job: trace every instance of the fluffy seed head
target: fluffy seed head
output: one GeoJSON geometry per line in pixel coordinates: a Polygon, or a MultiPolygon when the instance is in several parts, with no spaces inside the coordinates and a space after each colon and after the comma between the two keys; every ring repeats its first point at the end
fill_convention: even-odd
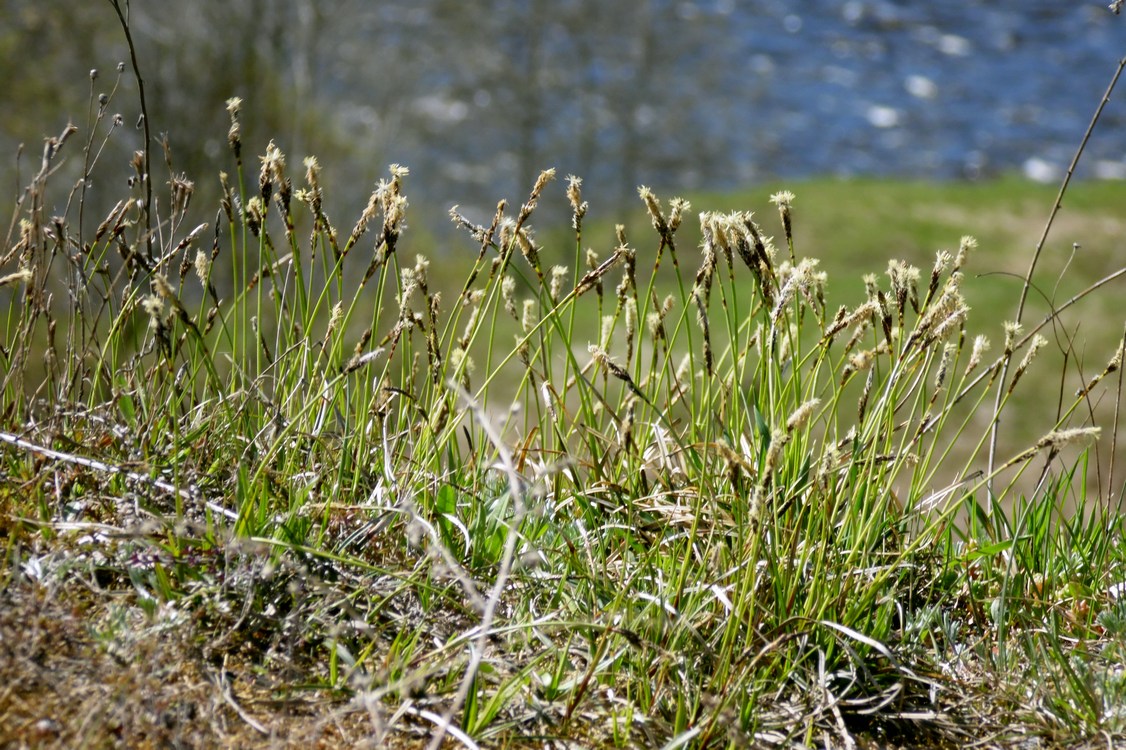
{"type": "Polygon", "coordinates": [[[791,433],[802,428],[806,424],[820,402],[819,398],[813,398],[803,403],[791,414],[786,423],[786,429],[787,433],[791,433]]]}
{"type": "Polygon", "coordinates": [[[196,275],[202,284],[206,284],[208,274],[210,267],[210,258],[202,249],[198,249],[194,259],[194,267],[196,275]]]}
{"type": "Polygon", "coordinates": [[[1015,339],[1022,332],[1022,326],[1019,322],[1011,321],[1006,321],[1003,325],[1005,336],[1005,353],[1008,354],[1012,352],[1014,347],[1015,339]]]}
{"type": "Polygon", "coordinates": [[[554,265],[551,270],[550,295],[553,302],[559,303],[568,270],[565,266],[559,265],[554,265]]]}
{"type": "Polygon", "coordinates": [[[160,319],[164,313],[164,303],[161,297],[155,293],[144,297],[141,301],[141,306],[150,319],[150,324],[155,326],[159,324],[160,319]]]}
{"type": "Polygon", "coordinates": [[[506,311],[514,318],[518,318],[515,301],[515,296],[516,282],[514,278],[506,275],[501,282],[501,289],[502,297],[506,311]]]}
{"type": "Polygon", "coordinates": [[[975,369],[980,363],[983,355],[990,347],[990,343],[986,336],[982,335],[977,335],[974,340],[969,360],[965,372],[967,375],[975,369]]]}
{"type": "Polygon", "coordinates": [[[970,235],[966,235],[961,238],[958,252],[954,262],[954,269],[957,270],[963,267],[967,259],[969,252],[976,248],[978,244],[977,240],[970,235]]]}
{"type": "Polygon", "coordinates": [[[691,207],[690,202],[678,197],[670,200],[670,211],[668,219],[668,226],[670,230],[675,232],[678,228],[682,221],[683,215],[689,211],[691,207]]]}
{"type": "Polygon", "coordinates": [[[1038,353],[1048,342],[1043,336],[1038,334],[1033,337],[1028,350],[1018,366],[1018,371],[1024,371],[1031,363],[1038,353]]]}
{"type": "Polygon", "coordinates": [[[536,304],[534,300],[530,299],[526,299],[523,303],[521,322],[522,329],[525,334],[531,332],[538,321],[536,314],[536,304]]]}
{"type": "Polygon", "coordinates": [[[1101,427],[1085,427],[1053,431],[1044,436],[1036,444],[1037,449],[1048,447],[1058,449],[1065,446],[1097,439],[1101,432],[1101,427]]]}
{"type": "Polygon", "coordinates": [[[0,278],[0,286],[13,285],[30,281],[33,277],[33,274],[29,268],[22,267],[15,272],[0,278]]]}
{"type": "Polygon", "coordinates": [[[784,190],[771,195],[769,201],[781,210],[788,210],[795,199],[795,195],[790,191],[784,190]]]}

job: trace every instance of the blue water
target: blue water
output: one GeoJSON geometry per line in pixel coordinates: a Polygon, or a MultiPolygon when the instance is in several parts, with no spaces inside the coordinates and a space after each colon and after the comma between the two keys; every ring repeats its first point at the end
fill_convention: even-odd
{"type": "MultiPolygon", "coordinates": [[[[248,150],[258,154],[273,137],[296,165],[309,152],[320,156],[333,183],[348,186],[327,197],[339,216],[355,216],[366,202],[366,192],[392,162],[411,167],[407,188],[415,203],[440,215],[455,202],[485,221],[500,196],[518,202],[542,167],[581,175],[593,206],[636,205],[636,185],[647,184],[664,194],[703,188],[721,190],[812,175],[888,175],[942,179],[979,178],[1014,172],[1052,183],[1061,177],[1121,56],[1126,55],[1126,16],[1111,15],[1104,0],[749,0],[392,0],[335,7],[287,0],[231,5],[211,0],[186,7],[138,4],[136,28],[156,132],[169,132],[178,162],[207,191],[216,168],[226,169],[226,98],[242,95],[248,150]],[[259,5],[275,9],[276,29],[241,44],[241,29],[262,21],[250,14],[259,5]],[[312,23],[288,23],[294,13],[312,23]]],[[[44,91],[78,91],[64,110],[13,133],[0,132],[0,148],[7,154],[67,121],[86,122],[86,69],[111,70],[124,48],[100,49],[96,59],[70,59],[35,70],[45,88],[15,87],[31,101],[5,101],[13,113],[58,98],[44,91]]],[[[1082,177],[1126,178],[1126,82],[1108,104],[1078,172],[1082,177]]],[[[125,128],[114,137],[101,185],[123,184],[131,151],[141,147],[136,131],[125,128]]],[[[113,107],[133,123],[137,114],[128,74],[113,107]]],[[[121,40],[115,19],[107,12],[100,38],[121,40]]],[[[54,39],[54,47],[80,54],[79,47],[54,39]]]]}
{"type": "MultiPolygon", "coordinates": [[[[488,214],[491,198],[524,194],[532,165],[582,175],[595,196],[630,199],[639,183],[667,190],[734,188],[767,179],[825,175],[886,175],[948,179],[975,179],[1014,172],[1049,183],[1061,178],[1126,47],[1126,15],[1116,18],[1103,3],[1065,0],[901,0],[699,0],[638,0],[636,15],[617,26],[593,16],[585,26],[565,17],[581,0],[557,0],[555,20],[537,20],[542,36],[538,123],[529,142],[517,133],[526,95],[495,79],[478,84],[471,64],[431,79],[434,89],[421,92],[415,120],[393,147],[414,170],[414,184],[451,202],[475,203],[488,214]],[[651,27],[653,44],[648,60],[637,53],[640,23],[651,27]],[[416,126],[426,137],[410,141],[416,126]],[[534,155],[519,150],[531,142],[534,155]]],[[[1106,109],[1078,172],[1083,177],[1126,179],[1126,81],[1106,109]]],[[[520,68],[524,26],[506,25],[489,40],[520,68]]],[[[513,0],[502,4],[512,14],[530,5],[513,0]]]]}
{"type": "MultiPolygon", "coordinates": [[[[1002,170],[1021,170],[1038,179],[1053,179],[1068,163],[1126,45],[1126,18],[1115,18],[1103,3],[950,1],[893,3],[886,0],[849,0],[836,2],[802,3],[770,2],[766,16],[739,13],[732,3],[730,17],[742,66],[743,91],[761,82],[761,93],[746,109],[748,117],[779,137],[769,153],[746,142],[738,154],[745,170],[759,167],[782,173],[877,173],[971,177],[1002,170]]],[[[1126,87],[1123,95],[1106,110],[1088,156],[1091,171],[1106,176],[1124,175],[1126,87]]]]}

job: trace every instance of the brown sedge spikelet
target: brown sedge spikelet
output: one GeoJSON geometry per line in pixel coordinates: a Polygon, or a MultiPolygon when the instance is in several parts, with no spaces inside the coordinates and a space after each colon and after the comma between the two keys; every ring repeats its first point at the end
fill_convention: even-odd
{"type": "Polygon", "coordinates": [[[632,297],[626,300],[625,309],[626,343],[627,347],[626,358],[627,367],[632,364],[635,348],[635,343],[637,331],[637,317],[638,317],[636,301],[632,297]]]}
{"type": "Polygon", "coordinates": [[[241,165],[241,126],[239,118],[242,100],[238,97],[231,97],[226,102],[226,107],[231,122],[228,133],[228,144],[237,162],[241,165]]]}
{"type": "Polygon", "coordinates": [[[521,320],[521,328],[524,334],[529,334],[539,322],[536,312],[536,304],[535,300],[529,299],[524,299],[521,320]]]}
{"type": "Polygon", "coordinates": [[[983,335],[976,335],[972,346],[970,357],[963,375],[963,379],[972,373],[980,363],[984,353],[990,348],[990,343],[987,337],[983,335]]]}
{"type": "Polygon", "coordinates": [[[626,406],[618,425],[619,444],[620,448],[623,452],[629,451],[633,446],[633,430],[636,413],[637,398],[632,395],[627,398],[626,406]]]}
{"type": "Polygon", "coordinates": [[[582,200],[582,179],[574,175],[568,175],[566,193],[570,204],[572,208],[572,227],[577,235],[581,235],[582,227],[582,222],[588,209],[588,204],[582,200]]]}
{"type": "Polygon", "coordinates": [[[1087,385],[1077,390],[1075,394],[1076,398],[1084,398],[1092,390],[1107,376],[1119,370],[1122,364],[1124,349],[1124,344],[1126,344],[1126,336],[1119,341],[1118,346],[1114,354],[1105,367],[1103,371],[1090,380],[1087,385]]]}
{"type": "Polygon", "coordinates": [[[943,250],[939,250],[936,254],[934,265],[933,265],[929,282],[927,294],[923,304],[924,309],[928,307],[933,299],[939,287],[942,275],[944,274],[951,261],[951,257],[949,253],[943,250]]]}
{"type": "Polygon", "coordinates": [[[795,197],[793,193],[789,191],[782,191],[772,195],[769,200],[773,204],[778,208],[788,246],[791,263],[796,263],[792,232],[791,209],[795,197]]]}
{"type": "Polygon", "coordinates": [[[820,403],[820,399],[816,398],[812,398],[801,404],[789,417],[786,422],[786,433],[790,434],[798,430],[802,429],[809,420],[815,410],[820,403]]]}
{"type": "Polygon", "coordinates": [[[1008,387],[1006,395],[1011,394],[1024,373],[1038,353],[1048,342],[1043,336],[1036,334],[1033,338],[1025,355],[1014,372],[1012,380],[1008,387]]]}
{"type": "Polygon", "coordinates": [[[867,378],[861,395],[858,400],[858,423],[863,424],[869,399],[869,398],[875,382],[875,369],[869,369],[867,378]]]}
{"type": "Polygon", "coordinates": [[[546,186],[555,176],[556,172],[554,168],[550,168],[543,171],[539,174],[527,201],[521,208],[517,220],[517,225],[522,226],[534,210],[543,191],[546,186]]]}
{"type": "Polygon", "coordinates": [[[516,306],[515,292],[516,286],[516,282],[514,278],[506,274],[502,279],[501,284],[501,292],[503,304],[506,311],[515,321],[519,322],[520,318],[516,306]]]}
{"type": "Polygon", "coordinates": [[[624,383],[636,394],[640,393],[628,372],[618,364],[614,362],[602,347],[592,344],[588,346],[588,351],[592,356],[593,361],[603,368],[616,378],[624,383]]]}
{"type": "MultiPolygon", "coordinates": [[[[621,259],[622,255],[620,248],[606,260],[593,269],[588,271],[576,285],[572,296],[576,298],[587,292],[592,288],[596,288],[601,302],[603,292],[602,277],[621,259]]],[[[589,263],[593,257],[597,261],[597,256],[589,252],[587,258],[589,263]]]]}
{"type": "Polygon", "coordinates": [[[563,292],[564,284],[569,269],[561,265],[554,265],[551,270],[551,277],[549,291],[550,298],[554,304],[558,305],[561,300],[563,292]]]}
{"type": "Polygon", "coordinates": [[[668,223],[663,213],[658,199],[649,187],[643,185],[638,188],[639,196],[643,202],[650,217],[653,227],[664,240],[670,235],[668,223]]]}
{"type": "Polygon", "coordinates": [[[1037,443],[1011,458],[996,471],[1003,471],[1017,464],[1026,462],[1030,460],[1043,450],[1049,449],[1051,457],[1055,455],[1065,446],[1097,439],[1101,431],[1100,427],[1087,427],[1059,430],[1053,430],[1039,439],[1037,443]]]}
{"type": "Polygon", "coordinates": [[[967,261],[969,253],[978,246],[978,241],[972,236],[966,235],[960,238],[958,254],[957,252],[952,269],[952,274],[960,271],[967,261]]]}

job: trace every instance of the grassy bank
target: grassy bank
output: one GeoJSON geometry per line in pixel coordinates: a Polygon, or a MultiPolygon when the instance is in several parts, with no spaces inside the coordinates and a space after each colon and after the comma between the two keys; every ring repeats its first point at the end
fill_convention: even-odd
{"type": "MultiPolygon", "coordinates": [[[[54,184],[46,167],[23,194],[0,258],[0,309],[4,310],[0,524],[5,553],[0,589],[1,740],[45,745],[323,743],[376,746],[591,746],[648,747],[947,746],[988,735],[996,746],[1065,745],[1122,737],[1125,554],[1113,463],[1094,469],[1087,446],[1115,443],[1114,405],[1121,390],[1113,356],[1123,329],[1106,288],[1083,299],[1083,316],[1039,327],[1044,307],[1009,327],[1020,282],[995,271],[1024,272],[1052,193],[1014,181],[975,185],[813,182],[741,195],[664,200],[642,189],[638,217],[615,230],[586,203],[579,182],[547,174],[481,226],[455,215],[463,234],[457,247],[415,248],[405,231],[409,171],[393,166],[358,219],[339,223],[324,215],[320,169],[313,159],[296,168],[278,148],[243,162],[236,102],[221,206],[192,207],[190,180],[173,176],[150,204],[138,184],[107,217],[82,217],[82,188],[54,184]],[[570,204],[572,229],[532,231],[539,202],[570,204]],[[1053,364],[1050,343],[1078,324],[1087,343],[1053,364]],[[988,457],[995,415],[1006,439],[988,457]]],[[[1112,268],[1121,186],[1075,186],[1036,285],[1060,302],[1112,268]]]]}

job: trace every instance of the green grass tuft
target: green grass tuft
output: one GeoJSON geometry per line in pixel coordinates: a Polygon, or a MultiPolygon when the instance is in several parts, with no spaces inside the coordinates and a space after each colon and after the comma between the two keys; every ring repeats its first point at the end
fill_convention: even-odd
{"type": "MultiPolygon", "coordinates": [[[[2,658],[4,742],[97,743],[114,734],[131,742],[269,734],[395,745],[517,746],[559,737],[586,746],[734,747],[899,742],[946,744],[988,730],[1002,743],[1032,734],[1063,743],[1126,732],[1121,709],[1124,553],[1113,460],[1094,478],[1086,445],[1116,438],[1119,320],[1078,371],[1074,349],[1053,375],[1034,375],[1072,278],[1061,268],[1046,323],[1001,329],[1003,308],[981,297],[991,334],[974,329],[973,270],[1002,235],[946,230],[970,218],[933,199],[943,186],[811,183],[796,194],[705,199],[715,212],[639,191],[648,227],[619,226],[609,250],[592,251],[580,180],[568,180],[572,231],[533,233],[536,205],[553,199],[552,172],[544,172],[518,209],[501,204],[488,226],[452,214],[465,234],[455,246],[416,256],[406,232],[408,169],[393,165],[354,225],[336,225],[324,212],[319,165],[308,159],[300,177],[273,143],[255,175],[242,163],[238,102],[231,102],[233,163],[218,212],[195,217],[188,178],[172,175],[147,216],[139,182],[97,226],[81,212],[85,188],[56,205],[49,162],[21,198],[0,257],[0,310],[4,310],[0,498],[5,556],[0,611],[51,610],[85,663],[110,653],[118,692],[96,691],[86,672],[52,661],[46,619],[2,658]],[[146,696],[139,716],[96,718],[93,701],[47,722],[27,700],[53,679],[56,695],[146,696]],[[1039,403],[1048,424],[990,459],[988,431],[1021,403],[1039,403]],[[932,211],[935,235],[876,221],[854,242],[852,213],[881,210],[862,195],[893,197],[904,214],[932,211]],[[153,683],[167,700],[213,701],[207,715],[175,714],[151,723],[153,683]]],[[[1001,223],[1040,192],[1009,180],[958,194],[1001,223]]],[[[13,638],[26,623],[5,615],[0,631],[13,638]]]]}

